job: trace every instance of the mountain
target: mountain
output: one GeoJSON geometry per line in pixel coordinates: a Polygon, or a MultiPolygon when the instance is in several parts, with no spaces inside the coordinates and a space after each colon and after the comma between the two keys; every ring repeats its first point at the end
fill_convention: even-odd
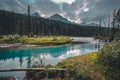
{"type": "Polygon", "coordinates": [[[67,23],[71,23],[71,22],[67,20],[69,19],[62,17],[62,16],[58,14],[55,14],[50,17],[49,18],[49,19],[54,20],[61,21],[67,23]]]}
{"type": "Polygon", "coordinates": [[[87,25],[93,26],[97,26],[99,25],[95,23],[91,23],[87,25]]]}
{"type": "Polygon", "coordinates": [[[79,24],[82,26],[98,26],[98,24],[94,23],[89,23],[89,24],[84,21],[83,22],[79,24]]]}
{"type": "MultiPolygon", "coordinates": [[[[66,23],[75,24],[77,24],[70,21],[66,18],[65,18],[58,14],[55,14],[50,17],[49,18],[49,19],[54,20],[65,22],[66,23]]],[[[97,24],[95,23],[89,23],[89,24],[84,21],[78,25],[85,26],[97,26],[97,24]]]]}
{"type": "Polygon", "coordinates": [[[35,17],[40,17],[40,15],[36,12],[31,15],[35,17]]]}
{"type": "Polygon", "coordinates": [[[86,26],[88,24],[84,21],[81,23],[79,24],[82,26],[86,26]]]}

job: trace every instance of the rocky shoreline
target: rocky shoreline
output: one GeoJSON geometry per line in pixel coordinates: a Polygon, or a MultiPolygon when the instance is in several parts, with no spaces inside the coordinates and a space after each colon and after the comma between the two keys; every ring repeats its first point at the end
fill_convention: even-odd
{"type": "Polygon", "coordinates": [[[16,43],[14,44],[0,44],[0,48],[26,48],[33,47],[37,47],[41,45],[38,45],[28,44],[16,43]]]}
{"type": "MultiPolygon", "coordinates": [[[[53,44],[45,45],[41,45],[29,44],[17,43],[12,44],[12,43],[9,44],[7,43],[3,44],[0,44],[0,49],[13,48],[32,48],[37,47],[35,48],[39,47],[43,47],[56,46],[61,46],[59,45],[51,45],[53,44]]],[[[63,45],[67,45],[65,44],[60,44],[63,45]]]]}

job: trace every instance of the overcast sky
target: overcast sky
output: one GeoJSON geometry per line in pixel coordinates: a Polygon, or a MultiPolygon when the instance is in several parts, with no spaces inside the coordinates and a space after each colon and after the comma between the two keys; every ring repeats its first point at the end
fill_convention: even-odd
{"type": "Polygon", "coordinates": [[[26,13],[27,9],[27,7],[28,3],[31,7],[31,13],[37,12],[38,13],[43,17],[49,17],[54,14],[56,14],[56,13],[61,15],[67,18],[72,21],[74,21],[78,23],[83,21],[90,22],[97,22],[101,19],[103,20],[107,20],[108,18],[108,16],[110,13],[112,17],[113,10],[116,9],[120,8],[120,0],[0,0],[0,9],[5,10],[13,11],[21,13],[26,13]]]}

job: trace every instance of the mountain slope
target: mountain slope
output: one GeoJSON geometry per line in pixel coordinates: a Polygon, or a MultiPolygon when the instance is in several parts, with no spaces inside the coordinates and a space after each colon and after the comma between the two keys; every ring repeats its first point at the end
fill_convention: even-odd
{"type": "Polygon", "coordinates": [[[40,17],[40,15],[36,12],[31,15],[35,17],[40,17]]]}
{"type": "Polygon", "coordinates": [[[55,14],[50,17],[49,18],[49,19],[54,20],[60,21],[68,23],[72,23],[71,22],[67,20],[67,19],[63,17],[58,14],[55,14]]]}
{"type": "Polygon", "coordinates": [[[98,26],[98,24],[94,23],[86,23],[84,20],[83,22],[79,24],[82,26],[98,26]]]}

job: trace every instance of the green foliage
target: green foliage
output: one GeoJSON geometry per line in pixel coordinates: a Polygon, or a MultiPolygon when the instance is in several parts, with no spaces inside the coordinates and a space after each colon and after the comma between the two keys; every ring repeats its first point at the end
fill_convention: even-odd
{"type": "Polygon", "coordinates": [[[16,43],[17,39],[19,39],[21,37],[17,34],[13,35],[8,35],[6,39],[7,41],[14,42],[15,41],[16,43]]]}
{"type": "Polygon", "coordinates": [[[104,68],[101,70],[104,70],[104,74],[107,76],[108,76],[114,80],[119,80],[120,78],[120,40],[116,41],[114,41],[104,46],[104,48],[100,50],[100,53],[98,59],[98,64],[102,65],[100,66],[105,66],[101,68],[104,68]]]}
{"type": "Polygon", "coordinates": [[[57,66],[60,67],[67,68],[66,76],[66,80],[71,80],[69,79],[78,80],[107,80],[108,78],[102,74],[103,73],[99,70],[98,69],[99,67],[96,63],[96,61],[98,57],[99,52],[95,52],[87,54],[84,55],[71,58],[70,58],[59,63],[58,64],[57,66]]]}
{"type": "Polygon", "coordinates": [[[49,70],[48,72],[47,68],[55,68],[56,67],[49,65],[43,66],[39,65],[41,66],[37,65],[39,66],[33,66],[34,68],[38,67],[36,68],[40,67],[41,68],[46,68],[45,70],[39,71],[29,71],[27,72],[27,76],[30,77],[32,76],[32,79],[35,80],[43,79],[48,78],[49,79],[59,77],[63,78],[64,76],[64,71],[63,71],[49,70]]]}
{"type": "Polygon", "coordinates": [[[17,40],[21,37],[17,34],[13,34],[15,35],[3,35],[0,40],[0,43],[14,43],[19,42],[17,40]]]}
{"type": "Polygon", "coordinates": [[[4,36],[0,38],[0,43],[21,43],[30,44],[43,45],[59,45],[69,43],[71,42],[71,39],[67,37],[61,36],[41,36],[35,37],[37,36],[31,37],[25,36],[25,35],[20,37],[18,34],[14,34],[16,35],[10,35],[4,36]]]}
{"type": "MultiPolygon", "coordinates": [[[[100,73],[95,71],[95,65],[93,64],[96,60],[98,56],[97,55],[98,53],[97,52],[93,52],[93,53],[80,56],[76,57],[70,58],[59,63],[55,66],[46,66],[51,68],[52,67],[56,68],[54,67],[59,68],[65,68],[68,70],[64,72],[53,71],[49,71],[47,72],[48,76],[48,78],[54,78],[58,76],[60,76],[64,79],[62,80],[72,80],[70,79],[75,80],[95,80],[93,79],[100,80],[104,80],[104,76],[98,74],[100,74],[100,73]]],[[[31,75],[35,78],[33,79],[38,79],[45,78],[46,76],[46,71],[42,71],[38,72],[28,72],[31,77],[31,75]]],[[[36,67],[40,67],[42,66],[38,66],[36,67]]]]}
{"type": "Polygon", "coordinates": [[[51,79],[49,78],[54,78],[60,75],[59,74],[57,71],[50,70],[52,71],[43,70],[45,71],[34,72],[36,71],[27,72],[29,73],[26,75],[31,77],[31,75],[33,79],[35,80],[47,78],[51,79]]]}
{"type": "Polygon", "coordinates": [[[47,37],[41,37],[35,38],[31,37],[33,38],[27,38],[23,37],[25,38],[20,38],[18,41],[21,43],[31,44],[44,45],[58,45],[68,43],[71,41],[69,38],[58,36],[54,37],[50,37],[46,36],[47,37]]]}
{"type": "Polygon", "coordinates": [[[118,41],[113,41],[113,42],[106,45],[105,45],[103,49],[101,49],[98,60],[99,60],[100,63],[113,67],[118,68],[120,67],[120,40],[118,41]]]}
{"type": "Polygon", "coordinates": [[[120,40],[120,29],[115,35],[115,40],[120,40]]]}

